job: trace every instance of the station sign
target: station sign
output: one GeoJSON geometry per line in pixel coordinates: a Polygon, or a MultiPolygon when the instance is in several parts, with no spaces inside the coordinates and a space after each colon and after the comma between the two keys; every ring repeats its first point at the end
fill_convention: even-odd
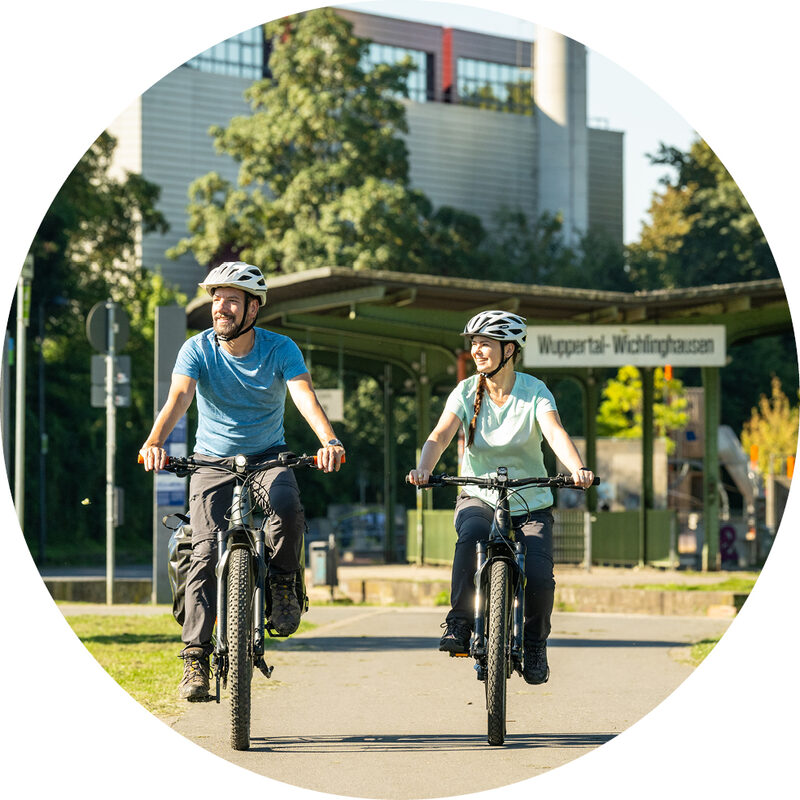
{"type": "Polygon", "coordinates": [[[646,367],[671,366],[724,366],[726,362],[726,330],[724,325],[634,325],[628,326],[606,325],[554,326],[528,326],[526,343],[523,353],[523,366],[534,368],[547,367],[619,367],[628,365],[646,367]]]}

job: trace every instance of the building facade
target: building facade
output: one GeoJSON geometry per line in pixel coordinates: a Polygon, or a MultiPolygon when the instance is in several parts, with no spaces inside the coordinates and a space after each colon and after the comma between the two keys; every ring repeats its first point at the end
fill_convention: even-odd
{"type": "MultiPolygon", "coordinates": [[[[623,132],[587,126],[586,48],[555,32],[540,29],[535,42],[519,40],[338,9],[354,26],[354,33],[371,41],[368,57],[371,63],[393,62],[409,55],[418,67],[409,79],[406,106],[409,131],[406,137],[412,186],[423,191],[436,207],[447,205],[478,215],[488,228],[501,207],[523,211],[531,222],[545,211],[562,215],[566,236],[573,242],[591,227],[600,227],[621,243],[623,234],[623,132]]],[[[235,183],[238,168],[231,158],[216,153],[208,130],[211,125],[225,126],[232,117],[250,113],[242,94],[253,81],[269,74],[269,48],[260,25],[214,46],[164,77],[127,109],[108,129],[119,141],[114,167],[138,172],[162,188],[159,206],[171,226],[167,234],[147,234],[142,243],[142,262],[191,295],[206,272],[188,253],[172,261],[164,255],[186,232],[188,188],[194,179],[213,170],[235,183]]]]}

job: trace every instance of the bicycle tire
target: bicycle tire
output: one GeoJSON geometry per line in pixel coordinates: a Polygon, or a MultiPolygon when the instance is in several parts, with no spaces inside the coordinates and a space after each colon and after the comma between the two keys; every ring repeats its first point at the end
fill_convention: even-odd
{"type": "Polygon", "coordinates": [[[507,672],[509,639],[508,620],[510,585],[509,564],[502,559],[491,564],[490,579],[487,650],[486,695],[488,726],[488,744],[493,745],[502,745],[505,739],[506,727],[507,672]]]}
{"type": "Polygon", "coordinates": [[[251,609],[252,587],[252,572],[250,568],[250,552],[243,548],[235,548],[230,553],[227,588],[228,681],[230,696],[231,747],[235,750],[248,750],[250,745],[251,683],[254,665],[251,609]]]}

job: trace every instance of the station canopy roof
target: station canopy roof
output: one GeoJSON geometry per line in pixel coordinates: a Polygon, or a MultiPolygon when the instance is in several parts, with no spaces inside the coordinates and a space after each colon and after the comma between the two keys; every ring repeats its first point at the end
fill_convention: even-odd
{"type": "MultiPolygon", "coordinates": [[[[428,374],[451,374],[456,352],[464,347],[460,333],[468,318],[482,309],[500,308],[523,315],[530,324],[725,324],[729,344],[760,336],[791,331],[791,318],[782,283],[779,279],[666,290],[627,292],[545,286],[386,271],[357,270],[341,267],[325,267],[269,278],[267,304],[262,308],[257,324],[288,335],[319,354],[346,351],[349,365],[374,373],[376,360],[396,364],[419,374],[420,353],[428,374]]],[[[211,326],[210,298],[205,294],[192,300],[187,307],[187,322],[191,329],[200,330],[211,326]]]]}

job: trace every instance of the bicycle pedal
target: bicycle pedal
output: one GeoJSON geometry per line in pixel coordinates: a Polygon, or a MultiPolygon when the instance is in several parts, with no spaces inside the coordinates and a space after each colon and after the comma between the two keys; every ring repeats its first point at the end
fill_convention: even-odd
{"type": "Polygon", "coordinates": [[[456,653],[451,651],[452,652],[449,652],[450,657],[462,658],[469,657],[469,653],[467,652],[456,653]]]}

